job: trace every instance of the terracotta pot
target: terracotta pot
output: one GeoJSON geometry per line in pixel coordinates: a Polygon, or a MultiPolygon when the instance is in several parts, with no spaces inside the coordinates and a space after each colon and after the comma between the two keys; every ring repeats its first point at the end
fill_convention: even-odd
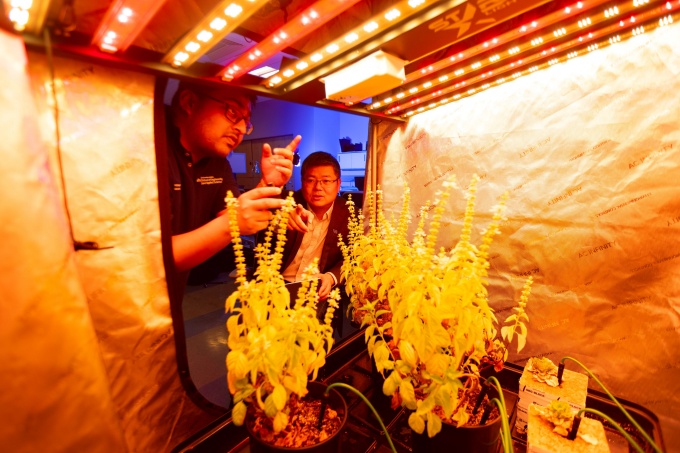
{"type": "MultiPolygon", "coordinates": [[[[454,425],[446,423],[442,423],[442,429],[434,438],[429,438],[426,429],[422,435],[412,431],[412,447],[414,453],[426,453],[440,451],[467,453],[495,453],[499,450],[500,434],[502,427],[502,420],[500,416],[495,419],[482,426],[464,426],[459,428],[454,425]]],[[[495,388],[491,388],[489,394],[489,398],[497,397],[497,392],[495,388]]]]}
{"type": "MultiPolygon", "coordinates": [[[[336,410],[341,420],[341,424],[338,430],[328,438],[318,444],[305,447],[291,448],[281,447],[268,444],[261,440],[251,431],[249,423],[245,423],[247,429],[249,434],[250,452],[257,453],[292,452],[317,453],[340,453],[340,434],[343,430],[346,424],[348,416],[348,408],[345,400],[339,392],[332,388],[329,394],[329,406],[336,410]]],[[[327,388],[326,384],[312,381],[308,383],[308,396],[315,398],[321,399],[327,388]]]]}

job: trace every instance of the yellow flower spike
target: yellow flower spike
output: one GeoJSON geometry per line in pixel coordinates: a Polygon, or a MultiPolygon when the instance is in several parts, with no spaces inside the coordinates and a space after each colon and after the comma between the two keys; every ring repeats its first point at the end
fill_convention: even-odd
{"type": "Polygon", "coordinates": [[[238,199],[234,198],[232,192],[228,190],[225,200],[227,206],[229,219],[230,233],[232,240],[234,252],[236,259],[236,266],[237,272],[236,283],[239,285],[245,283],[246,269],[242,241],[240,237],[237,215],[238,199]]]}

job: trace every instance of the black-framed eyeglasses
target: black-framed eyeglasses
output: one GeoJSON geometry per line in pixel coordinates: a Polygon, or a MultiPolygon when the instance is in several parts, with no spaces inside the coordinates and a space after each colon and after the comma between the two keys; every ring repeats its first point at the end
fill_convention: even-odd
{"type": "Polygon", "coordinates": [[[334,179],[332,180],[328,179],[318,180],[315,178],[310,177],[302,179],[305,185],[314,186],[318,183],[323,187],[325,188],[329,187],[333,184],[338,181],[339,178],[334,179]]]}
{"type": "Polygon", "coordinates": [[[228,101],[224,101],[207,94],[201,93],[200,95],[208,98],[221,104],[225,105],[225,116],[228,120],[234,124],[238,124],[240,121],[244,121],[246,128],[245,136],[251,134],[254,128],[248,117],[242,114],[235,109],[228,101]]]}

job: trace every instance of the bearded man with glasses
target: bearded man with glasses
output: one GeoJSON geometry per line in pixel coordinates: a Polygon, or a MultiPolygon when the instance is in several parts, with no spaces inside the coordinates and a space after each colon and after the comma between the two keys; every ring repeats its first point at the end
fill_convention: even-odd
{"type": "Polygon", "coordinates": [[[254,128],[250,120],[255,98],[230,86],[207,86],[181,82],[172,100],[167,121],[167,132],[169,183],[172,217],[172,246],[175,265],[181,280],[177,289],[183,291],[190,269],[204,262],[231,243],[232,239],[224,200],[228,190],[239,200],[237,219],[241,235],[250,235],[266,228],[274,210],[282,207],[281,189],[291,177],[293,165],[292,159],[302,137],[296,136],[287,147],[273,149],[267,144],[263,145],[261,167],[262,179],[256,188],[241,194],[227,157],[254,128]]]}

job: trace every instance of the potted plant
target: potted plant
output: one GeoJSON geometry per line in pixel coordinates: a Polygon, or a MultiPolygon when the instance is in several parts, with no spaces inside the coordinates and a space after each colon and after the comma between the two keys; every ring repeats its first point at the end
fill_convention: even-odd
{"type": "MultiPolygon", "coordinates": [[[[420,210],[420,220],[412,239],[408,241],[409,211],[409,190],[405,189],[402,209],[398,221],[387,221],[382,210],[382,192],[378,190],[373,204],[371,193],[368,197],[368,231],[364,234],[364,215],[351,209],[350,230],[346,244],[341,244],[344,255],[343,274],[354,320],[364,326],[368,352],[373,357],[377,370],[385,376],[383,392],[392,398],[393,407],[403,406],[411,411],[408,421],[415,434],[414,448],[434,448],[427,441],[444,429],[457,437],[461,431],[478,436],[483,429],[475,426],[481,418],[476,396],[482,393],[482,374],[485,369],[501,370],[508,354],[507,346],[516,336],[518,352],[526,342],[526,306],[532,282],[529,277],[522,290],[519,303],[498,333],[496,316],[488,301],[487,282],[488,252],[494,236],[498,234],[506,197],[502,198],[478,246],[472,244],[472,229],[478,178],[474,177],[467,192],[467,205],[460,240],[450,251],[435,249],[440,223],[454,181],[446,180],[433,205],[427,204],[420,210]],[[429,230],[425,231],[425,220],[429,211],[433,212],[429,230]],[[420,436],[427,428],[427,436],[420,436]]],[[[482,436],[465,447],[463,451],[496,451],[501,424],[497,410],[496,419],[482,436]]]]}
{"type": "MultiPolygon", "coordinates": [[[[322,321],[317,316],[317,304],[318,300],[316,280],[303,282],[293,303],[280,272],[282,250],[285,242],[288,214],[294,207],[294,200],[289,195],[286,205],[278,211],[266,231],[264,241],[255,250],[258,260],[258,266],[253,281],[246,280],[246,268],[235,209],[236,200],[228,195],[227,202],[237,266],[237,288],[226,300],[226,310],[232,314],[227,321],[229,353],[226,358],[228,388],[233,397],[232,419],[236,426],[245,424],[250,433],[251,451],[270,451],[277,448],[302,448],[306,451],[337,451],[338,435],[347,419],[347,405],[337,391],[330,392],[330,403],[324,405],[322,427],[317,426],[320,416],[322,396],[326,390],[325,385],[309,381],[309,375],[314,380],[333,344],[331,321],[340,296],[337,289],[330,293],[327,310],[322,321]],[[278,240],[273,251],[269,252],[275,234],[278,240]]],[[[307,275],[318,273],[316,269],[307,269],[307,275]]]]}

